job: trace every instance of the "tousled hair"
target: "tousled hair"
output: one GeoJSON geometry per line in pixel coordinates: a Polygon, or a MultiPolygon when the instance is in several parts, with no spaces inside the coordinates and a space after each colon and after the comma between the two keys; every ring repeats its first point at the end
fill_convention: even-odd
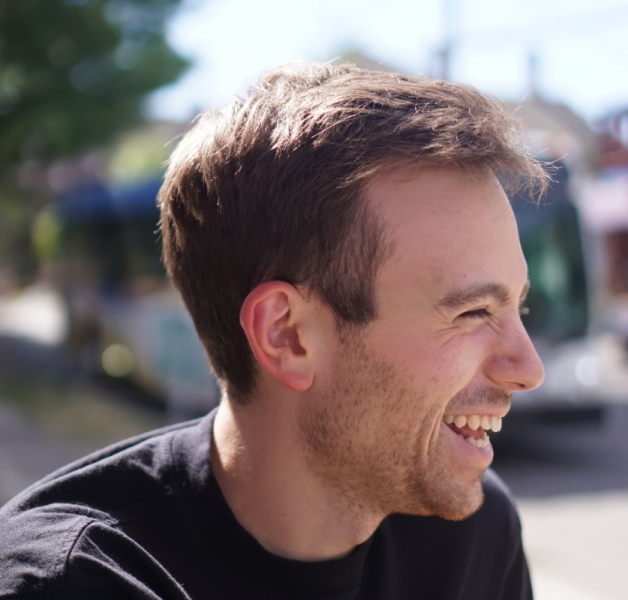
{"type": "Polygon", "coordinates": [[[256,364],[239,320],[240,309],[249,292],[264,281],[282,280],[314,292],[333,312],[339,325],[365,325],[377,315],[374,282],[379,269],[391,251],[383,221],[364,199],[365,185],[382,170],[398,168],[458,168],[470,174],[495,174],[508,192],[524,187],[543,189],[549,176],[521,142],[519,127],[500,102],[464,85],[391,73],[361,70],[351,65],[298,64],[280,68],[259,81],[246,98],[237,98],[223,109],[209,111],[200,116],[173,153],[159,197],[164,262],[189,311],[216,374],[226,383],[230,396],[243,403],[252,397],[255,384],[256,364]]]}

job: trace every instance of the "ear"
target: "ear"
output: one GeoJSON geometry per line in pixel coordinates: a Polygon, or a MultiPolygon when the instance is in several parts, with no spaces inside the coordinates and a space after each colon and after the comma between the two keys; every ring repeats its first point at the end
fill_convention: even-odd
{"type": "Polygon", "coordinates": [[[243,304],[240,315],[240,321],[256,359],[265,370],[290,389],[297,391],[305,391],[312,385],[314,374],[314,367],[305,337],[307,322],[312,310],[307,301],[293,285],[278,281],[271,281],[260,285],[250,292],[243,304]]]}

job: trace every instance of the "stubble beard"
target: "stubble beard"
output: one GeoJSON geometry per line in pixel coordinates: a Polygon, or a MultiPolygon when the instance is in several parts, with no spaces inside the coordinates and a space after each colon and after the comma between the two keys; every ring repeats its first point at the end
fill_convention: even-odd
{"type": "MultiPolygon", "coordinates": [[[[481,507],[483,500],[481,481],[484,470],[461,474],[447,460],[442,432],[434,436],[434,424],[440,420],[441,404],[430,404],[427,394],[413,387],[410,375],[377,356],[363,344],[361,335],[356,335],[345,338],[336,361],[329,389],[315,398],[309,398],[300,414],[299,426],[305,465],[334,492],[345,510],[384,517],[394,513],[437,516],[450,520],[461,520],[470,516],[481,507]]],[[[459,404],[464,404],[465,398],[461,395],[459,404]]]]}

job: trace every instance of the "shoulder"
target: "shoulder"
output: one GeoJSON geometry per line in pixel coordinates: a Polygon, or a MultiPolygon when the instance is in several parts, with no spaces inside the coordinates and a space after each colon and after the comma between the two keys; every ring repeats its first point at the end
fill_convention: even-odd
{"type": "Polygon", "coordinates": [[[480,589],[492,589],[493,597],[516,600],[528,600],[532,598],[532,590],[529,571],[522,540],[522,526],[514,501],[508,488],[493,471],[488,470],[484,478],[485,501],[480,511],[470,519],[474,521],[475,528],[487,537],[487,546],[485,558],[489,564],[484,568],[478,569],[475,580],[480,589]]]}
{"type": "Polygon", "coordinates": [[[59,505],[29,510],[10,520],[0,542],[0,597],[25,600],[70,600],[88,598],[95,600],[126,600],[156,597],[154,591],[159,590],[170,598],[189,600],[182,588],[172,576],[146,548],[106,514],[74,506],[59,505]]]}
{"type": "Polygon", "coordinates": [[[42,591],[51,592],[61,592],[65,586],[66,568],[73,548],[83,532],[95,519],[96,515],[75,505],[49,505],[22,511],[3,511],[0,520],[0,597],[15,595],[17,597],[42,591]]]}
{"type": "Polygon", "coordinates": [[[484,495],[484,500],[482,505],[476,513],[465,520],[451,524],[455,531],[468,540],[470,545],[487,553],[487,556],[492,556],[494,562],[498,563],[502,560],[508,560],[522,544],[521,535],[521,524],[516,504],[508,487],[493,470],[488,469],[482,479],[484,495]]]}
{"type": "Polygon", "coordinates": [[[172,446],[174,437],[179,433],[198,425],[198,420],[161,429],[128,439],[91,454],[56,471],[32,485],[0,508],[0,521],[35,508],[61,504],[95,508],[104,506],[109,509],[132,510],[134,505],[144,506],[151,497],[151,492],[158,492],[168,483],[174,484],[172,477],[172,446]],[[141,498],[136,497],[132,492],[140,490],[144,492],[141,498]]]}
{"type": "Polygon", "coordinates": [[[513,498],[509,489],[506,485],[493,470],[489,469],[483,476],[484,504],[475,516],[479,526],[483,526],[484,523],[489,522],[494,526],[499,525],[505,533],[518,539],[521,534],[521,525],[517,509],[513,498]]]}
{"type": "Polygon", "coordinates": [[[455,538],[458,545],[467,540],[475,540],[478,544],[496,545],[502,545],[511,539],[520,540],[521,526],[517,510],[511,494],[508,488],[495,472],[490,469],[484,475],[482,480],[484,495],[483,504],[475,514],[461,521],[450,521],[435,517],[394,516],[392,520],[394,526],[398,522],[422,532],[434,532],[434,535],[446,539],[450,537],[455,538]]]}
{"type": "Polygon", "coordinates": [[[521,523],[512,497],[507,487],[493,471],[488,470],[483,477],[484,502],[481,508],[473,515],[461,521],[449,521],[436,517],[417,517],[396,515],[390,518],[388,543],[394,550],[397,562],[416,573],[425,589],[429,589],[433,597],[453,599],[461,597],[483,599],[487,597],[503,600],[525,599],[530,598],[530,585],[521,536],[521,523]]]}
{"type": "Polygon", "coordinates": [[[35,597],[37,593],[63,594],[67,589],[91,585],[87,574],[100,572],[98,581],[116,580],[124,570],[115,563],[133,561],[150,565],[152,559],[133,538],[128,524],[151,520],[153,515],[165,511],[176,495],[179,483],[172,462],[172,445],[177,433],[195,428],[197,421],[149,433],[117,444],[61,469],[27,489],[0,510],[0,597],[35,597]]]}

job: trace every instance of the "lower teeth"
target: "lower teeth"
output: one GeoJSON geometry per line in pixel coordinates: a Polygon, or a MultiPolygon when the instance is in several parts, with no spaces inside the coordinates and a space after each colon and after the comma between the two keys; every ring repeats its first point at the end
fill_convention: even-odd
{"type": "Polygon", "coordinates": [[[478,448],[482,449],[487,447],[490,438],[486,437],[481,439],[476,439],[472,437],[466,437],[461,436],[466,441],[472,445],[478,448]]]}

